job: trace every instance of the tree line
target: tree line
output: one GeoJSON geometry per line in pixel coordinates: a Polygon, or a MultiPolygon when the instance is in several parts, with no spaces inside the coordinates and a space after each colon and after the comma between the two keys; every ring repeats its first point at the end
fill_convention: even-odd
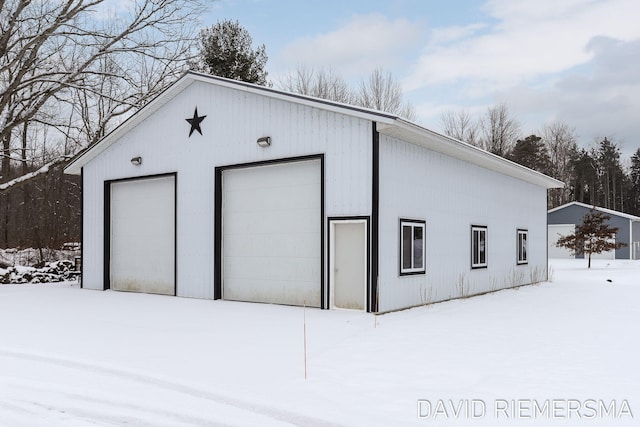
{"type": "Polygon", "coordinates": [[[80,186],[77,178],[64,176],[62,172],[63,166],[74,154],[97,141],[163,90],[185,70],[187,62],[194,54],[192,48],[196,32],[192,24],[199,15],[203,2],[199,0],[137,0],[133,2],[117,2],[101,0],[0,0],[0,175],[0,247],[57,247],[66,242],[78,242],[80,235],[80,186]]]}
{"type": "Polygon", "coordinates": [[[38,174],[24,184],[20,185],[0,194],[0,217],[4,221],[0,230],[0,248],[26,248],[30,247],[38,249],[51,248],[60,248],[67,243],[79,242],[81,221],[80,209],[81,191],[79,177],[63,174],[64,163],[59,163],[52,166],[47,173],[38,174]]]}
{"type": "MultiPolygon", "coordinates": [[[[265,69],[267,58],[264,44],[254,48],[251,36],[237,21],[225,20],[199,31],[193,30],[203,6],[204,0],[139,0],[124,3],[101,0],[67,0],[52,2],[37,0],[7,0],[0,3],[0,205],[0,247],[59,247],[63,243],[80,241],[80,185],[77,178],[63,175],[63,167],[74,154],[98,141],[120,123],[151,100],[188,69],[272,87],[265,69]]],[[[399,83],[391,74],[376,68],[357,90],[348,88],[343,79],[329,71],[300,69],[276,84],[282,89],[400,114],[410,119],[415,117],[412,107],[404,101],[399,83]]]]}
{"type": "MultiPolygon", "coordinates": [[[[73,155],[96,142],[155,97],[184,72],[189,69],[339,102],[393,113],[410,120],[416,117],[414,107],[405,100],[398,79],[378,67],[353,86],[330,68],[310,68],[301,66],[274,82],[269,80],[265,69],[268,58],[264,44],[255,47],[249,32],[236,21],[224,20],[198,31],[194,25],[201,13],[204,0],[137,0],[130,2],[111,2],[107,0],[66,0],[51,2],[40,0],[8,0],[0,2],[0,186],[0,247],[55,247],[80,239],[80,184],[77,178],[62,175],[63,166],[73,155]]],[[[522,138],[519,125],[504,105],[488,109],[487,116],[476,122],[465,112],[442,115],[447,134],[572,184],[551,194],[550,205],[576,200],[637,213],[640,172],[640,153],[636,153],[630,169],[622,166],[618,147],[606,138],[595,151],[577,148],[574,132],[566,124],[556,123],[545,127],[541,135],[522,138]]]]}
{"type": "Polygon", "coordinates": [[[415,110],[409,102],[405,101],[400,83],[391,73],[379,67],[373,69],[367,77],[360,80],[356,87],[351,87],[346,80],[331,68],[317,68],[301,65],[274,82],[267,79],[267,73],[264,69],[268,60],[264,44],[253,49],[251,35],[238,21],[224,20],[201,31],[198,40],[198,55],[190,64],[191,69],[215,75],[261,85],[275,86],[282,90],[333,101],[397,114],[412,121],[416,118],[415,110]]]}
{"type": "Polygon", "coordinates": [[[441,124],[445,134],[560,180],[566,184],[563,189],[553,189],[549,191],[548,207],[552,208],[573,201],[585,203],[640,216],[640,148],[628,159],[623,159],[619,145],[612,139],[607,137],[597,140],[591,148],[578,147],[576,131],[565,122],[557,121],[544,125],[539,132],[524,137],[519,121],[510,113],[506,103],[488,107],[484,115],[475,119],[465,110],[443,112],[441,116],[441,124]]]}

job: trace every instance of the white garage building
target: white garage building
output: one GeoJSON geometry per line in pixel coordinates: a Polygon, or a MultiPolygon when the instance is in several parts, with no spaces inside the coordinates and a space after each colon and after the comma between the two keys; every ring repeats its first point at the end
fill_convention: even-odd
{"type": "Polygon", "coordinates": [[[83,287],[166,294],[189,297],[356,309],[382,312],[530,283],[547,275],[547,188],[561,187],[560,182],[459,141],[437,134],[393,115],[302,96],[236,81],[189,72],[143,109],[68,165],[65,172],[82,175],[83,197],[83,287]]]}

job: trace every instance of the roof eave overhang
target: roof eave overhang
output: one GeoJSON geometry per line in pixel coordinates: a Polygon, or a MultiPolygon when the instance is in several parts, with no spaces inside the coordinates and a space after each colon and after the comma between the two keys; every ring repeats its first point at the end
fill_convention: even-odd
{"type": "Polygon", "coordinates": [[[377,129],[380,133],[394,138],[401,139],[443,154],[477,165],[548,189],[564,187],[564,183],[548,176],[483,150],[470,144],[437,133],[399,118],[390,123],[378,123],[377,129]]]}
{"type": "Polygon", "coordinates": [[[113,143],[147,118],[169,101],[195,82],[208,82],[215,81],[217,85],[260,95],[345,114],[377,122],[377,132],[422,146],[434,151],[516,178],[547,188],[560,188],[564,186],[562,182],[461,141],[434,132],[391,114],[296,94],[288,93],[261,86],[189,71],[144,107],[103,138],[77,155],[63,171],[68,174],[80,174],[83,166],[99,155],[113,143]]]}

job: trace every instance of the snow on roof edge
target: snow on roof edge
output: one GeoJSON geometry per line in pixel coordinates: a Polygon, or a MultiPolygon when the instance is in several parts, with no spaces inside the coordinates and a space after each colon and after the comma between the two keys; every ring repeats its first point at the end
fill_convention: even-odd
{"type": "Polygon", "coordinates": [[[548,214],[565,208],[571,205],[574,205],[590,209],[594,208],[594,209],[604,213],[621,217],[628,219],[632,221],[636,221],[640,222],[640,217],[606,208],[598,207],[600,206],[591,205],[576,201],[573,201],[554,208],[548,210],[548,214]]]}

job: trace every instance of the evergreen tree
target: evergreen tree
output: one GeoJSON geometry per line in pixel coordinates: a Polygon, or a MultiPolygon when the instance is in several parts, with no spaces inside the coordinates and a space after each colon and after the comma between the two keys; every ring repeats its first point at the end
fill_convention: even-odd
{"type": "Polygon", "coordinates": [[[551,162],[547,148],[542,141],[542,138],[535,135],[531,135],[525,138],[517,140],[516,144],[510,152],[508,156],[509,159],[517,163],[542,173],[549,174],[551,167],[551,162]]]}
{"type": "Polygon", "coordinates": [[[259,46],[254,50],[252,46],[252,38],[247,30],[240,25],[238,21],[224,20],[208,28],[203,29],[200,34],[198,60],[190,65],[192,69],[227,78],[263,85],[267,85],[267,73],[265,69],[267,58],[264,44],[259,46]]]}
{"type": "Polygon", "coordinates": [[[573,170],[572,187],[574,200],[591,205],[597,205],[596,199],[598,176],[598,166],[593,154],[582,148],[577,154],[572,166],[573,170]]]}
{"type": "Polygon", "coordinates": [[[630,192],[628,200],[629,200],[628,213],[635,215],[640,215],[640,147],[631,158],[631,163],[629,176],[630,182],[630,192]]]}
{"type": "Polygon", "coordinates": [[[605,214],[592,208],[584,217],[581,224],[577,225],[574,233],[560,238],[557,242],[555,246],[568,248],[574,254],[584,254],[588,256],[588,268],[591,268],[591,255],[627,246],[623,243],[613,241],[618,228],[609,226],[606,222],[611,218],[605,214]]]}
{"type": "Polygon", "coordinates": [[[621,155],[619,147],[613,142],[605,137],[599,144],[598,150],[596,156],[599,172],[599,183],[597,203],[601,206],[607,208],[625,212],[624,199],[624,194],[626,193],[625,182],[625,174],[622,168],[620,160],[621,155]]]}

